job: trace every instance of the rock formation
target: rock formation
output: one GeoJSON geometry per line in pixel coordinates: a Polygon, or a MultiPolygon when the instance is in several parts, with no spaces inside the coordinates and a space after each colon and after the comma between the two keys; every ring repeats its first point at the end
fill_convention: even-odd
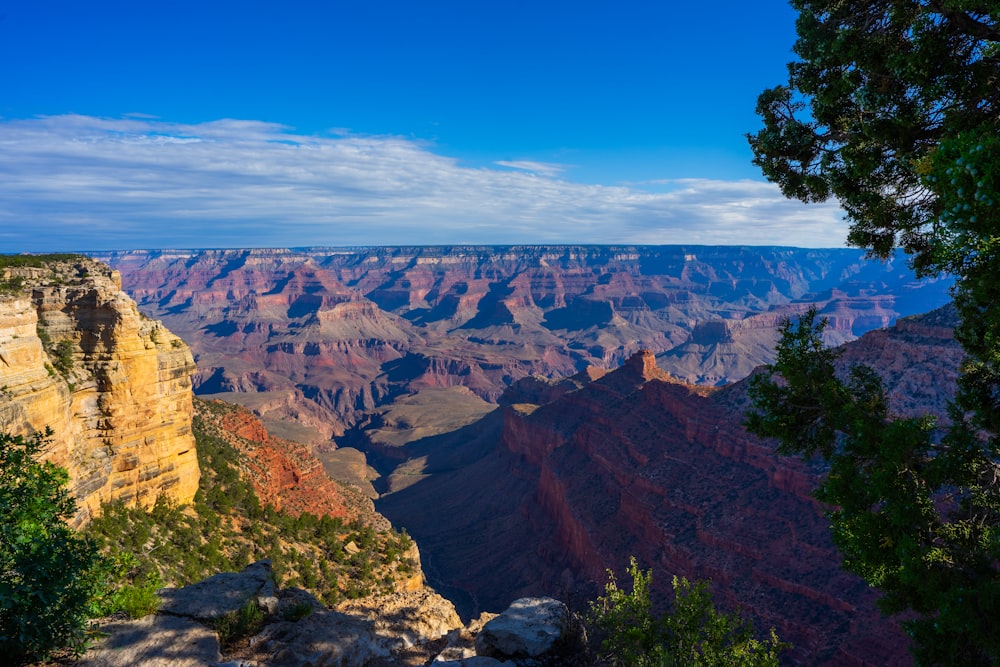
{"type": "Polygon", "coordinates": [[[45,458],[69,470],[71,490],[78,500],[77,523],[83,522],[106,501],[121,500],[149,507],[161,496],[179,503],[191,502],[198,485],[199,471],[191,428],[192,407],[191,376],[195,369],[189,347],[160,323],[144,316],[122,290],[118,273],[91,259],[50,262],[40,267],[25,266],[0,268],[4,289],[0,290],[0,427],[13,434],[26,434],[52,428],[52,443],[45,458]]]}
{"type": "Polygon", "coordinates": [[[182,589],[165,589],[158,592],[162,602],[158,613],[135,621],[113,621],[101,627],[104,638],[85,654],[78,667],[140,667],[226,665],[245,667],[412,667],[431,663],[443,667],[488,666],[527,667],[583,665],[587,654],[586,636],[579,621],[562,603],[551,599],[520,599],[502,614],[488,614],[465,628],[449,601],[426,589],[352,601],[330,611],[302,589],[275,589],[268,561],[258,562],[237,573],[221,573],[182,589]],[[242,637],[223,645],[216,631],[222,619],[236,616],[251,606],[258,611],[259,626],[251,630],[252,636],[242,637]]]}
{"type": "Polygon", "coordinates": [[[528,376],[563,377],[590,367],[614,368],[639,349],[653,350],[661,366],[689,382],[720,384],[736,380],[770,358],[776,321],[815,302],[831,317],[830,342],[840,343],[873,328],[891,325],[897,316],[928,310],[947,301],[946,282],[917,282],[901,262],[867,262],[860,251],[775,248],[637,246],[458,246],[337,249],[192,251],[127,251],[100,256],[122,272],[126,288],[142,306],[190,342],[200,366],[194,382],[198,393],[255,392],[276,398],[245,400],[268,424],[291,420],[312,431],[311,441],[340,435],[373,409],[428,387],[464,386],[486,401],[495,402],[512,382],[528,376]]]}
{"type": "Polygon", "coordinates": [[[360,521],[383,530],[388,528],[388,522],[375,512],[372,501],[354,487],[336,482],[327,475],[322,463],[308,447],[299,443],[272,436],[257,417],[246,408],[218,401],[209,402],[195,397],[195,412],[203,431],[227,442],[242,455],[242,472],[250,480],[261,503],[296,517],[306,511],[316,516],[328,516],[360,521]]]}
{"type": "MultiPolygon", "coordinates": [[[[142,306],[191,339],[201,368],[195,382],[201,392],[241,392],[268,423],[291,419],[316,442],[346,434],[371,444],[396,474],[378,508],[419,541],[430,580],[465,613],[504,606],[516,597],[557,593],[576,605],[594,596],[607,568],[621,569],[633,553],[663,592],[673,574],[711,578],[720,604],[742,608],[795,644],[793,659],[810,664],[906,664],[905,637],[874,608],[875,595],[858,579],[840,570],[821,509],[808,495],[820,471],[800,462],[776,457],[771,447],[746,435],[739,425],[747,402],[742,383],[716,390],[684,384],[658,368],[656,363],[707,385],[726,382],[751,370],[747,362],[730,371],[732,359],[768,361],[775,323],[816,303],[831,319],[833,340],[846,340],[875,327],[867,353],[845,351],[844,360],[878,357],[896,372],[889,377],[899,409],[927,377],[949,378],[919,364],[952,359],[957,350],[941,325],[913,319],[882,333],[900,315],[944,301],[944,284],[916,283],[902,267],[865,263],[856,251],[688,248],[380,248],[359,250],[152,252],[109,255],[142,306]],[[415,392],[461,387],[502,407],[451,431],[399,442],[374,430],[399,419],[415,392]]],[[[302,636],[319,642],[318,627],[302,636]]]]}
{"type": "MultiPolygon", "coordinates": [[[[671,575],[711,579],[718,603],[750,612],[761,630],[774,625],[782,638],[796,645],[789,657],[802,664],[909,664],[906,638],[891,620],[882,618],[875,605],[877,595],[858,578],[842,570],[821,507],[809,495],[821,470],[796,459],[777,457],[771,446],[745,433],[741,424],[747,406],[746,381],[720,389],[698,388],[674,380],[656,366],[652,352],[642,352],[613,372],[596,371],[557,381],[527,379],[515,384],[501,401],[502,409],[450,435],[404,445],[411,456],[425,459],[423,479],[381,499],[377,506],[394,524],[405,527],[421,545],[426,570],[435,586],[449,594],[465,615],[484,607],[499,607],[518,596],[554,593],[570,601],[593,598],[609,567],[620,571],[635,554],[643,568],[653,568],[654,585],[666,597],[671,575]],[[433,505],[438,511],[430,518],[425,510],[433,505]]],[[[940,412],[954,391],[954,370],[962,352],[949,333],[954,321],[948,310],[905,319],[889,329],[873,331],[843,348],[841,367],[868,362],[884,374],[896,413],[940,412]]]]}

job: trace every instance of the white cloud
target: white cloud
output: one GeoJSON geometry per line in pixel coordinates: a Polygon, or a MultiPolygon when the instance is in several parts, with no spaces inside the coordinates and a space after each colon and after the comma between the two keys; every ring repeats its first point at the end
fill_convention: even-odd
{"type": "Polygon", "coordinates": [[[498,166],[532,172],[547,176],[555,176],[565,171],[566,165],[527,160],[505,160],[494,162],[498,166]]]}
{"type": "Polygon", "coordinates": [[[393,136],[302,136],[283,126],[259,121],[224,119],[191,126],[131,115],[123,120],[67,115],[0,122],[0,251],[113,248],[485,243],[652,243],[790,245],[825,248],[843,245],[847,230],[835,205],[807,206],[785,200],[775,186],[761,182],[687,179],[658,184],[655,191],[642,185],[616,186],[588,185],[557,178],[562,166],[530,161],[497,161],[501,169],[463,167],[424,144],[393,136]]]}

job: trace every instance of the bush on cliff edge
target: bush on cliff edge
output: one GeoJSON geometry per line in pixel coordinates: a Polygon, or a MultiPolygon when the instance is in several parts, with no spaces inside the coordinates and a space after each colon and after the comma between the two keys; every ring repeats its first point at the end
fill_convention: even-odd
{"type": "Polygon", "coordinates": [[[591,603],[590,620],[601,637],[601,657],[609,664],[618,667],[777,667],[779,653],[790,645],[781,642],[772,628],[767,639],[762,641],[755,638],[753,625],[735,614],[720,613],[716,610],[706,582],[690,582],[684,578],[673,577],[674,600],[672,610],[660,616],[654,615],[649,590],[652,574],[639,568],[633,556],[627,571],[633,583],[631,593],[619,587],[615,575],[609,570],[609,580],[605,587],[605,594],[591,603]]]}
{"type": "Polygon", "coordinates": [[[51,430],[28,437],[0,434],[0,655],[12,661],[30,657],[44,658],[55,651],[67,647],[79,653],[84,647],[89,605],[100,583],[101,560],[95,544],[76,533],[66,522],[75,514],[75,501],[67,490],[67,471],[48,462],[40,463],[35,458],[46,446],[51,430]]]}

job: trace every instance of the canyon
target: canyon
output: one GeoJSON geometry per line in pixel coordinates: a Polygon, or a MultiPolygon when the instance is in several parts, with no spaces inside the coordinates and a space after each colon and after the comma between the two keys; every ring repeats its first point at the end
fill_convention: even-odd
{"type": "Polygon", "coordinates": [[[252,441],[247,469],[259,494],[275,507],[347,515],[370,504],[417,540],[426,578],[466,616],[503,608],[518,596],[556,595],[578,610],[597,594],[609,568],[621,572],[631,554],[654,573],[654,587],[663,596],[673,575],[711,579],[716,600],[726,609],[739,609],[795,645],[789,659],[800,664],[909,664],[905,638],[893,622],[878,615],[875,592],[841,569],[821,508],[809,494],[822,470],[814,464],[784,458],[742,430],[747,375],[771,359],[778,323],[813,306],[829,319],[828,343],[844,345],[842,363],[871,363],[886,377],[896,412],[944,414],[962,352],[951,336],[955,313],[946,309],[921,317],[903,317],[947,303],[948,281],[917,281],[902,263],[867,262],[859,251],[753,248],[584,246],[163,251],[126,251],[99,255],[114,268],[86,260],[57,269],[7,269],[3,280],[20,279],[25,289],[0,295],[0,349],[7,369],[3,419],[27,431],[43,427],[38,418],[67,410],[74,437],[53,449],[53,459],[69,467],[86,512],[115,497],[150,505],[160,492],[184,503],[181,480],[197,482],[197,470],[180,476],[184,423],[190,432],[191,390],[250,408],[214,410],[238,450],[252,441]],[[333,493],[323,473],[362,489],[349,497],[333,493]],[[155,460],[133,452],[137,437],[158,454],[155,460]],[[175,412],[141,403],[152,394],[175,412]],[[179,431],[176,449],[166,449],[170,430],[179,431]],[[132,367],[156,368],[153,374],[127,374],[132,367]],[[92,440],[113,427],[116,440],[92,440]]]}
{"type": "Polygon", "coordinates": [[[160,319],[192,346],[198,368],[193,380],[198,394],[225,394],[255,410],[269,427],[284,429],[295,423],[297,438],[322,445],[365,420],[372,410],[427,388],[462,386],[491,404],[515,381],[528,376],[562,377],[590,367],[613,368],[642,348],[653,351],[660,366],[682,381],[719,386],[739,379],[771,358],[777,322],[815,304],[830,321],[827,342],[838,345],[869,330],[890,326],[899,316],[928,311],[947,302],[949,281],[917,281],[903,261],[869,262],[859,250],[697,246],[456,246],[175,251],[125,251],[95,255],[121,273],[125,289],[150,316],[160,319]]]}
{"type": "MultiPolygon", "coordinates": [[[[525,379],[515,384],[501,397],[499,410],[455,433],[408,442],[409,460],[421,460],[421,479],[382,497],[377,507],[396,524],[405,526],[421,546],[430,580],[467,615],[502,604],[505,596],[532,595],[543,589],[569,601],[592,599],[610,567],[621,574],[630,554],[654,573],[654,589],[668,596],[671,575],[711,579],[717,601],[752,614],[759,628],[776,627],[780,636],[795,645],[788,657],[799,664],[908,664],[907,639],[891,620],[881,617],[875,605],[877,595],[858,578],[842,570],[821,505],[809,496],[823,470],[816,464],[775,455],[772,445],[747,434],[741,424],[748,403],[745,380],[719,389],[681,383],[656,366],[654,354],[644,350],[614,370],[594,369],[560,380],[525,379]]],[[[924,316],[902,319],[891,328],[871,332],[842,348],[840,371],[864,362],[882,370],[895,413],[945,415],[962,351],[951,335],[955,313],[948,308],[924,316]]]]}

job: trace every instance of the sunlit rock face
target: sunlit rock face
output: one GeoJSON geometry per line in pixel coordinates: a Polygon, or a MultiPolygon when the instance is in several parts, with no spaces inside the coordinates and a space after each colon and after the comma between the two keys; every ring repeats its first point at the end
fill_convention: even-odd
{"type": "Polygon", "coordinates": [[[69,470],[71,491],[78,499],[77,523],[85,522],[105,501],[120,500],[149,507],[160,497],[179,503],[192,501],[200,476],[191,428],[193,359],[188,346],[159,322],[145,317],[121,288],[119,273],[93,260],[52,262],[41,268],[0,268],[0,279],[7,288],[0,291],[0,423],[7,433],[27,434],[52,428],[52,441],[44,457],[69,470]]]}
{"type": "Polygon", "coordinates": [[[841,343],[872,329],[891,325],[898,316],[929,310],[947,301],[947,283],[918,283],[903,262],[867,262],[860,251],[744,247],[613,246],[458,246],[280,250],[130,251],[101,256],[122,273],[124,286],[146,312],[160,319],[191,344],[199,366],[194,385],[198,393],[250,392],[280,397],[253,404],[266,423],[292,420],[327,439],[340,435],[372,409],[423,388],[461,386],[494,403],[512,383],[527,376],[564,377],[589,367],[614,368],[640,349],[652,350],[660,367],[689,382],[716,386],[737,380],[771,358],[777,323],[815,304],[830,320],[828,342],[841,343]]]}

